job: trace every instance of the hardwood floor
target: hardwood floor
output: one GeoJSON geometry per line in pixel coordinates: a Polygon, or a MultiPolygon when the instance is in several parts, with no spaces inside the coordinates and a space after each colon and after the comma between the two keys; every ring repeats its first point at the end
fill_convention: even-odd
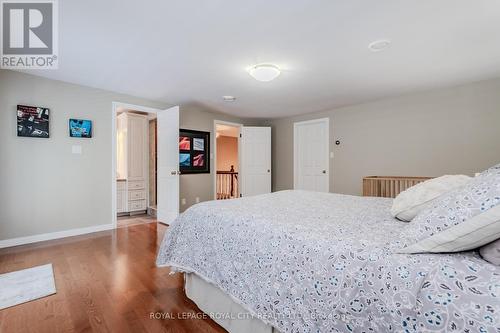
{"type": "Polygon", "coordinates": [[[156,218],[148,215],[146,214],[140,214],[142,215],[126,216],[121,216],[117,218],[117,226],[119,227],[130,226],[134,225],[150,223],[157,222],[156,218]]]}
{"type": "Polygon", "coordinates": [[[49,263],[53,263],[57,294],[2,310],[0,310],[0,333],[21,332],[207,332],[226,332],[212,320],[200,319],[174,319],[186,312],[191,314],[200,313],[196,305],[185,296],[183,289],[183,277],[180,273],[169,275],[170,270],[166,268],[157,268],[155,264],[156,254],[166,228],[156,222],[119,228],[114,230],[0,250],[0,273],[12,271],[49,263]],[[167,313],[171,319],[150,319],[151,314],[157,312],[167,313]]]}

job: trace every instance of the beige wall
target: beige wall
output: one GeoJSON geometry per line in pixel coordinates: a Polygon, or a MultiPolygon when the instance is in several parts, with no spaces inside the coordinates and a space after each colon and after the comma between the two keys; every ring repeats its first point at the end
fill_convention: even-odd
{"type": "MultiPolygon", "coordinates": [[[[111,223],[111,102],[116,101],[165,109],[169,105],[115,93],[46,79],[12,71],[0,70],[0,155],[2,159],[0,170],[0,240],[111,223]],[[16,104],[43,106],[51,109],[50,139],[21,138],[16,136],[16,104]],[[77,139],[68,137],[68,121],[69,117],[93,119],[93,139],[77,139]],[[71,154],[71,145],[82,145],[83,155],[71,154]]],[[[492,80],[458,87],[416,94],[304,116],[272,120],[270,124],[273,128],[273,190],[290,189],[293,185],[293,122],[328,116],[331,120],[331,150],[336,154],[331,163],[330,187],[335,192],[357,194],[361,192],[361,178],[366,175],[409,175],[436,176],[447,173],[473,173],[500,162],[500,80],[492,80]],[[333,146],[334,139],[342,140],[340,146],[333,146]]],[[[199,106],[181,107],[180,128],[211,132],[211,153],[214,147],[215,137],[213,128],[215,119],[259,126],[262,121],[241,119],[213,112],[199,106]]],[[[196,196],[202,201],[213,199],[214,167],[211,159],[211,174],[182,175],[180,197],[186,199],[186,205],[181,205],[182,211],[196,202],[196,196]]]]}
{"type": "MultiPolygon", "coordinates": [[[[116,101],[164,109],[170,106],[165,103],[155,102],[102,90],[42,78],[12,71],[0,70],[0,155],[2,159],[0,171],[0,240],[107,224],[111,223],[112,210],[111,203],[111,118],[112,102],[116,101]],[[50,139],[22,138],[16,136],[16,104],[50,107],[50,139]],[[93,139],[77,139],[68,137],[68,120],[72,117],[93,120],[93,139]],[[71,154],[71,145],[82,145],[82,155],[71,154]]],[[[180,127],[211,132],[211,153],[214,147],[213,123],[215,119],[242,123],[252,125],[258,123],[208,111],[206,108],[194,106],[180,107],[180,127]]],[[[196,202],[196,196],[202,201],[213,199],[213,181],[214,171],[211,167],[212,174],[182,175],[180,181],[180,198],[186,198],[186,205],[181,205],[181,212],[196,202]]]]}
{"type": "Polygon", "coordinates": [[[330,151],[334,152],[334,159],[330,161],[330,191],[349,194],[361,194],[361,180],[363,176],[376,175],[434,176],[457,173],[472,174],[500,162],[500,79],[496,79],[457,87],[413,94],[340,109],[301,116],[273,120],[269,122],[273,129],[273,191],[293,188],[293,122],[325,117],[330,117],[330,151]],[[341,145],[335,147],[334,140],[341,140],[341,145]]]}
{"type": "Polygon", "coordinates": [[[163,103],[158,103],[106,91],[51,80],[12,71],[0,70],[0,154],[1,158],[0,173],[0,240],[65,230],[110,224],[112,215],[111,198],[111,157],[112,102],[117,101],[161,108],[168,107],[163,103]],[[16,104],[50,107],[50,139],[16,137],[16,104]],[[68,118],[80,118],[93,120],[93,138],[89,139],[70,138],[68,134],[68,118]],[[72,145],[82,145],[82,155],[71,154],[72,145]]]}
{"type": "MultiPolygon", "coordinates": [[[[262,121],[254,120],[242,119],[219,113],[208,111],[202,107],[196,106],[181,106],[180,119],[180,128],[210,132],[210,151],[213,157],[215,141],[214,120],[218,120],[244,124],[249,126],[254,125],[258,125],[262,121]]],[[[212,157],[210,160],[210,174],[191,174],[181,175],[180,180],[181,187],[180,200],[181,198],[180,210],[183,211],[192,205],[196,203],[196,196],[202,201],[214,200],[214,178],[215,172],[214,167],[214,161],[212,157]],[[182,198],[186,198],[186,204],[182,205],[182,198]]]]}
{"type": "Polygon", "coordinates": [[[238,138],[220,135],[216,140],[217,142],[217,171],[230,171],[232,165],[234,169],[237,173],[238,169],[238,138]]]}

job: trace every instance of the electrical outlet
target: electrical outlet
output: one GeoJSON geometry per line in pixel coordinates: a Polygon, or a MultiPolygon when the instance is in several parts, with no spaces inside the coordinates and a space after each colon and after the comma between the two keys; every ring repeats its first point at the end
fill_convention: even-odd
{"type": "Polygon", "coordinates": [[[186,205],[186,199],[184,198],[181,199],[181,204],[184,205],[186,205]]]}

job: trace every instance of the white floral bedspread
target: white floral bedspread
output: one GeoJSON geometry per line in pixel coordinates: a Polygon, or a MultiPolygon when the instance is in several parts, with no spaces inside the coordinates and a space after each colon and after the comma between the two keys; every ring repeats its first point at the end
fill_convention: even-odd
{"type": "Polygon", "coordinates": [[[182,214],[168,229],[157,258],[157,266],[171,266],[174,270],[193,272],[217,286],[250,311],[282,332],[393,332],[500,332],[500,268],[481,259],[476,252],[449,254],[394,254],[395,250],[402,247],[399,236],[409,224],[394,220],[389,213],[392,200],[300,191],[283,191],[271,194],[233,200],[205,202],[192,207],[182,214]]]}

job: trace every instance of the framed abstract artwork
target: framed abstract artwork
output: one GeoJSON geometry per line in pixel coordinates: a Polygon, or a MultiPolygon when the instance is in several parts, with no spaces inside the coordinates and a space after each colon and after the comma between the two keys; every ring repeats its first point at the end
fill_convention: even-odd
{"type": "Polygon", "coordinates": [[[179,161],[181,174],[210,173],[210,132],[197,131],[193,130],[180,129],[179,140],[179,161]]]}
{"type": "Polygon", "coordinates": [[[22,137],[28,137],[49,138],[49,108],[21,105],[17,105],[17,136],[22,137]]]}
{"type": "Polygon", "coordinates": [[[70,137],[83,138],[91,138],[92,136],[92,121],[88,120],[74,119],[69,119],[69,131],[70,137]]]}

